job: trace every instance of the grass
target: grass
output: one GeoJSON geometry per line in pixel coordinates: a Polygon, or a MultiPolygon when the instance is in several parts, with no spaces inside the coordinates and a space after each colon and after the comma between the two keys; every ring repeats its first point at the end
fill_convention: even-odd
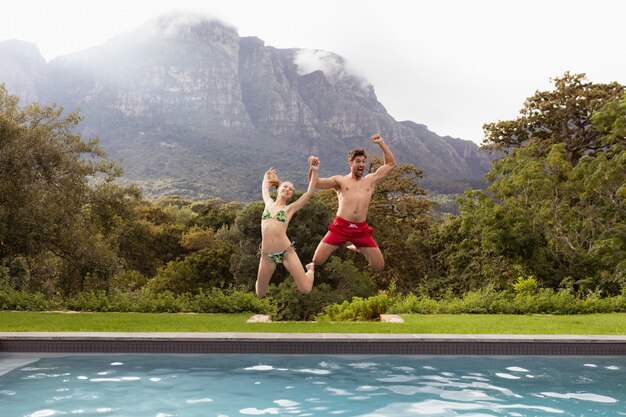
{"type": "Polygon", "coordinates": [[[265,332],[288,333],[373,333],[402,334],[406,333],[429,334],[561,334],[584,335],[626,335],[626,314],[622,313],[556,316],[548,315],[402,315],[405,324],[370,322],[299,322],[245,323],[252,314],[171,314],[125,313],[68,313],[46,312],[16,312],[0,311],[0,331],[5,332],[265,332]]]}

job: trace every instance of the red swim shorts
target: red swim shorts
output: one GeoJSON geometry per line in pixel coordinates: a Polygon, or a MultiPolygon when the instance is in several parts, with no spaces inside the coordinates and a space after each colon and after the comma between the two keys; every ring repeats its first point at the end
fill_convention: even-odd
{"type": "Polygon", "coordinates": [[[341,246],[347,242],[351,242],[357,247],[376,247],[378,246],[374,239],[372,238],[373,228],[369,227],[366,221],[357,223],[350,222],[340,217],[336,217],[332,223],[328,227],[328,232],[322,240],[322,242],[335,246],[341,246]]]}

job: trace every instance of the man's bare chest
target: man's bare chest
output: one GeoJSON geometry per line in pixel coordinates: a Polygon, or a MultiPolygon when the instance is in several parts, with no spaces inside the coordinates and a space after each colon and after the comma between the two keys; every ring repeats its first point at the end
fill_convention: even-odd
{"type": "Polygon", "coordinates": [[[370,196],[373,191],[373,185],[368,181],[363,180],[359,181],[348,181],[341,183],[338,192],[340,194],[344,197],[370,196]]]}

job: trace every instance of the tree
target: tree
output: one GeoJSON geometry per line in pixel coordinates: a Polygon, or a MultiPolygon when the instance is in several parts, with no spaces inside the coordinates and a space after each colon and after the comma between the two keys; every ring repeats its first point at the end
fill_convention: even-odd
{"type": "Polygon", "coordinates": [[[574,164],[584,155],[592,155],[607,148],[602,140],[603,134],[592,124],[592,115],[605,104],[621,97],[625,88],[618,83],[596,84],[586,81],[585,74],[571,74],[567,72],[562,77],[553,78],[555,87],[553,91],[537,92],[526,100],[517,119],[484,124],[485,138],[482,145],[487,149],[507,152],[534,143],[545,152],[554,144],[563,143],[567,160],[574,164]]]}
{"type": "MultiPolygon", "coordinates": [[[[384,271],[374,274],[378,287],[382,289],[387,288],[393,280],[399,290],[410,291],[423,281],[426,270],[425,241],[428,228],[431,221],[430,214],[432,204],[426,195],[426,191],[418,185],[422,175],[422,171],[409,164],[399,164],[384,181],[377,186],[371,200],[369,211],[368,220],[374,229],[377,242],[384,254],[386,266],[384,271]]],[[[374,157],[371,161],[369,170],[373,173],[383,162],[380,157],[374,157]]]]}
{"type": "Polygon", "coordinates": [[[183,259],[170,262],[158,271],[156,276],[148,282],[147,289],[156,292],[170,291],[176,294],[191,293],[196,293],[201,290],[205,290],[216,287],[225,287],[232,283],[232,276],[229,271],[230,259],[233,253],[233,247],[228,244],[223,244],[217,247],[201,249],[190,254],[183,259]]]}
{"type": "MultiPolygon", "coordinates": [[[[460,217],[454,230],[449,229],[453,244],[439,253],[447,271],[466,277],[470,272],[485,279],[485,284],[503,284],[503,279],[509,282],[521,273],[535,276],[542,285],[555,288],[563,284],[581,290],[599,290],[608,293],[618,293],[626,283],[626,215],[624,198],[626,194],[626,158],[623,121],[626,117],[626,99],[605,102],[608,92],[621,91],[615,86],[598,88],[586,83],[575,99],[562,101],[563,105],[551,104],[544,113],[527,111],[517,120],[497,123],[500,127],[524,126],[532,114],[534,126],[571,126],[572,115],[584,115],[585,121],[575,130],[556,132],[552,129],[535,130],[536,135],[515,143],[503,141],[497,144],[509,146],[509,153],[495,162],[487,177],[491,184],[486,191],[468,191],[460,200],[460,217]],[[584,113],[580,102],[590,104],[586,109],[595,109],[593,114],[584,113]],[[581,98],[592,96],[597,99],[594,104],[581,98]],[[602,107],[595,108],[598,102],[604,102],[602,107]],[[451,246],[460,251],[450,251],[451,246]]],[[[540,97],[563,97],[564,83],[559,81],[556,93],[545,93],[540,97]]],[[[579,77],[567,78],[570,86],[580,81],[579,77]]],[[[526,104],[538,102],[537,94],[526,104]]]]}
{"type": "Polygon", "coordinates": [[[63,109],[54,106],[42,107],[35,103],[20,109],[17,97],[10,95],[4,86],[0,84],[0,258],[5,264],[16,258],[24,259],[29,270],[35,273],[52,267],[58,269],[56,273],[30,274],[30,286],[54,288],[58,285],[65,291],[73,291],[82,288],[86,276],[106,278],[122,268],[122,263],[108,240],[116,219],[123,214],[138,196],[138,191],[133,187],[120,188],[113,183],[121,171],[115,162],[109,161],[99,147],[97,138],[85,141],[73,131],[82,119],[76,111],[63,116],[63,109]],[[55,284],[40,281],[51,277],[59,280],[55,284]]]}
{"type": "Polygon", "coordinates": [[[225,202],[219,199],[211,199],[206,201],[193,203],[190,208],[199,216],[194,220],[194,224],[203,227],[209,227],[216,231],[225,226],[230,227],[234,223],[237,213],[242,207],[242,203],[232,202],[225,202]]]}

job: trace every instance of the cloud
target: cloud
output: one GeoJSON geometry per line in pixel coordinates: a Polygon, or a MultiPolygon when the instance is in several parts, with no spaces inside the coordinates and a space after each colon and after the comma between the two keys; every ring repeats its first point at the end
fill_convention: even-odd
{"type": "Polygon", "coordinates": [[[232,31],[236,34],[238,32],[237,28],[230,24],[225,22],[214,16],[209,15],[205,13],[185,12],[171,12],[148,21],[136,29],[121,34],[112,39],[116,41],[123,41],[129,39],[133,41],[151,39],[169,39],[184,38],[188,36],[191,31],[205,23],[214,22],[232,31]]]}
{"type": "Polygon", "coordinates": [[[332,82],[338,82],[347,81],[356,82],[362,89],[367,90],[371,84],[353,68],[343,57],[328,51],[308,49],[300,49],[295,55],[294,60],[299,75],[305,75],[317,71],[322,71],[328,80],[332,82]]]}

